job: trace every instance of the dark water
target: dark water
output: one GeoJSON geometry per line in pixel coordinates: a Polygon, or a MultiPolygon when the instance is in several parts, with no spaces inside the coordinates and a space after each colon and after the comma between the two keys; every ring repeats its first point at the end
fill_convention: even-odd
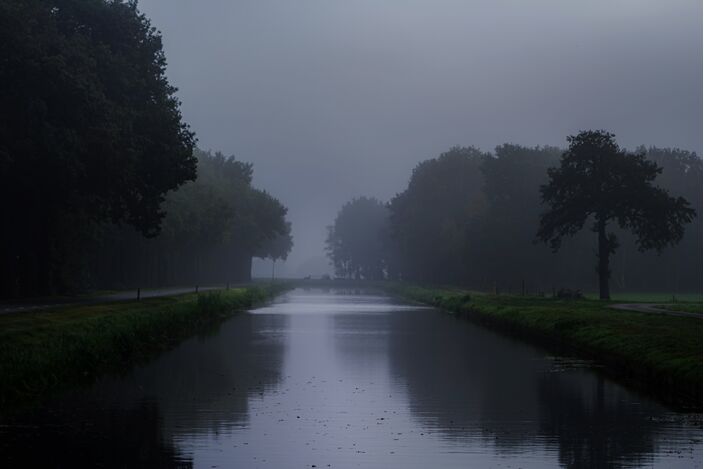
{"type": "Polygon", "coordinates": [[[28,415],[0,422],[0,467],[189,467],[286,468],[365,467],[369,468],[600,467],[702,467],[702,414],[677,414],[600,376],[588,364],[555,356],[431,309],[401,304],[387,297],[340,291],[295,291],[279,298],[273,305],[231,318],[209,337],[194,338],[122,378],[105,378],[90,389],[74,393],[28,415]]]}

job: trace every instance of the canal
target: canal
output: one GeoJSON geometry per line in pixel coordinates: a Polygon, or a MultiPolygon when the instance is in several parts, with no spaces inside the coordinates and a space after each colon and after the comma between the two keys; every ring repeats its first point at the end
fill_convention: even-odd
{"type": "Polygon", "coordinates": [[[281,296],[267,306],[234,316],[209,333],[193,338],[123,376],[107,376],[88,389],[76,390],[33,411],[0,421],[1,467],[70,467],[327,468],[439,468],[646,467],[681,468],[702,467],[702,414],[677,413],[604,377],[594,365],[547,352],[429,308],[404,303],[387,296],[363,291],[298,289],[281,296]]]}

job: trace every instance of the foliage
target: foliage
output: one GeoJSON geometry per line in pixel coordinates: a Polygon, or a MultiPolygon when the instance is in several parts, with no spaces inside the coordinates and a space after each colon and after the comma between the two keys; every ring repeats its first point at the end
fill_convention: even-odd
{"type": "Polygon", "coordinates": [[[260,244],[255,254],[255,257],[272,259],[272,261],[282,260],[286,260],[290,251],[293,246],[293,240],[291,232],[291,222],[286,222],[284,232],[278,232],[272,237],[268,238],[260,244]]]}
{"type": "Polygon", "coordinates": [[[391,234],[397,252],[393,253],[391,269],[401,278],[438,282],[459,281],[466,275],[467,266],[456,261],[464,258],[466,252],[467,230],[471,219],[481,212],[485,205],[480,168],[483,159],[489,156],[472,147],[454,147],[437,158],[423,161],[414,169],[407,189],[393,198],[390,203],[391,219],[391,234]]]}
{"type": "Polygon", "coordinates": [[[340,210],[332,226],[328,227],[328,236],[326,242],[326,250],[338,276],[346,278],[377,280],[385,277],[387,260],[385,255],[388,230],[388,210],[386,206],[374,198],[359,197],[347,202],[340,210]]]}
{"type": "Polygon", "coordinates": [[[542,200],[550,207],[541,217],[538,237],[552,246],[555,250],[559,249],[562,239],[580,231],[588,220],[593,220],[593,229],[598,235],[598,272],[600,280],[600,298],[609,299],[608,279],[610,275],[609,259],[618,245],[616,234],[607,231],[609,222],[614,221],[622,228],[634,232],[639,250],[655,249],[660,251],[668,244],[676,244],[684,235],[684,225],[694,220],[695,212],[683,197],[671,197],[666,190],[653,185],[653,181],[662,170],[657,164],[646,159],[644,153],[630,153],[618,147],[614,140],[614,135],[604,131],[582,131],[578,135],[568,137],[569,147],[562,157],[559,168],[548,169],[549,182],[541,187],[542,200]]]}
{"type": "Polygon", "coordinates": [[[515,286],[526,280],[534,285],[538,282],[545,284],[559,267],[558,259],[550,255],[549,250],[533,243],[535,235],[535,225],[540,213],[540,195],[537,187],[547,182],[547,169],[559,161],[560,149],[553,147],[536,147],[530,148],[512,144],[505,144],[496,147],[493,155],[483,159],[481,164],[482,190],[486,200],[485,210],[469,223],[469,248],[468,259],[480,269],[471,278],[475,283],[491,288],[486,279],[495,279],[513,280],[515,286]]]}
{"type": "MultiPolygon", "coordinates": [[[[383,242],[387,276],[397,279],[415,279],[427,283],[464,285],[483,291],[544,292],[566,288],[593,291],[598,287],[592,268],[596,236],[587,229],[562,240],[560,252],[551,253],[549,246],[535,241],[536,226],[542,212],[540,186],[548,183],[548,168],[559,166],[562,150],[554,147],[528,147],[504,143],[488,155],[472,149],[452,149],[441,157],[420,163],[414,172],[406,190],[392,199],[390,205],[390,236],[383,242]]],[[[617,253],[609,259],[616,291],[668,291],[669,295],[700,291],[702,279],[702,222],[702,160],[694,153],[676,149],[640,148],[636,151],[662,169],[653,182],[671,194],[688,200],[697,214],[693,222],[687,225],[679,245],[663,251],[641,252],[636,235],[612,222],[611,228],[621,244],[617,253]]]]}
{"type": "Polygon", "coordinates": [[[0,125],[0,198],[9,202],[4,213],[5,219],[12,220],[13,228],[0,233],[0,296],[53,293],[69,287],[72,261],[97,224],[104,221],[125,222],[147,236],[157,235],[163,215],[161,207],[166,192],[195,177],[194,136],[182,121],[175,89],[167,82],[161,37],[132,2],[96,0],[79,1],[1,0],[0,5],[0,125]]]}
{"type": "Polygon", "coordinates": [[[251,186],[253,171],[252,164],[239,161],[232,156],[196,150],[198,165],[198,178],[168,195],[165,205],[166,214],[162,233],[154,239],[146,239],[133,232],[115,227],[107,227],[110,236],[103,236],[95,247],[94,257],[90,264],[101,267],[99,272],[94,269],[94,281],[97,285],[110,287],[175,285],[182,284],[198,285],[248,281],[250,277],[252,256],[285,258],[292,246],[291,228],[285,217],[287,210],[279,201],[267,193],[251,186]]]}

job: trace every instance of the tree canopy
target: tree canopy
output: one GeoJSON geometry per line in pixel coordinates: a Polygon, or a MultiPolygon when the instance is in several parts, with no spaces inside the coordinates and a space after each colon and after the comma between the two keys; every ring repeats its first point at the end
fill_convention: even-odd
{"type": "Polygon", "coordinates": [[[471,219],[482,211],[486,202],[482,189],[482,177],[479,169],[486,154],[473,147],[455,147],[436,158],[421,162],[414,169],[407,189],[393,198],[390,203],[391,219],[391,235],[398,250],[392,270],[404,278],[434,282],[460,281],[466,273],[466,264],[455,261],[466,258],[467,248],[467,231],[471,219]]]}
{"type": "Polygon", "coordinates": [[[292,246],[290,223],[285,220],[287,209],[276,199],[264,191],[252,187],[253,165],[222,154],[196,150],[198,174],[197,179],[168,194],[164,206],[166,212],[161,233],[152,239],[146,239],[133,230],[109,226],[107,230],[112,236],[101,236],[96,245],[96,257],[90,264],[103,266],[95,282],[115,287],[186,284],[198,285],[248,281],[251,276],[251,262],[253,256],[285,259],[292,246]]]}
{"type": "Polygon", "coordinates": [[[614,140],[614,134],[600,130],[581,132],[577,135],[568,137],[569,147],[562,156],[559,167],[548,169],[549,182],[541,187],[542,199],[549,209],[541,215],[538,237],[542,240],[550,243],[553,249],[558,249],[564,237],[571,236],[580,231],[588,220],[593,220],[592,230],[598,234],[598,272],[600,280],[600,298],[609,299],[609,257],[614,253],[618,243],[615,233],[608,231],[608,224],[614,220],[620,228],[634,232],[639,250],[654,249],[660,251],[668,244],[676,244],[684,235],[684,225],[694,220],[695,212],[683,197],[673,197],[664,189],[652,184],[662,171],[655,162],[647,160],[644,153],[630,153],[620,148],[614,140]]]}
{"type": "MultiPolygon", "coordinates": [[[[413,172],[407,188],[389,202],[388,234],[382,244],[386,277],[434,283],[452,283],[482,290],[539,293],[561,288],[592,290],[599,288],[592,270],[596,240],[589,230],[579,230],[561,239],[560,250],[553,254],[549,246],[535,239],[540,216],[546,209],[542,204],[540,186],[549,183],[548,168],[559,167],[563,149],[543,146],[529,147],[513,144],[502,144],[489,154],[473,149],[454,148],[437,158],[421,162],[413,172]]],[[[620,241],[619,251],[610,257],[614,286],[622,291],[666,290],[674,293],[698,290],[702,282],[701,241],[702,160],[694,153],[676,149],[642,148],[635,152],[643,155],[648,167],[655,163],[662,171],[656,172],[652,185],[689,201],[696,212],[694,222],[685,225],[682,239],[677,246],[658,253],[657,249],[643,252],[644,246],[628,226],[620,227],[617,219],[610,224],[610,230],[620,241]]]]}
{"type": "Polygon", "coordinates": [[[328,228],[328,236],[326,242],[326,250],[338,276],[348,278],[377,280],[385,277],[386,263],[386,241],[388,233],[388,209],[384,204],[373,198],[362,197],[353,199],[345,204],[338,213],[333,225],[328,228]]]}
{"type": "Polygon", "coordinates": [[[174,87],[169,84],[165,72],[166,63],[160,36],[132,2],[96,0],[29,0],[23,1],[1,0],[0,5],[0,125],[0,198],[10,202],[6,215],[15,228],[0,233],[2,275],[1,287],[9,295],[51,293],[65,288],[65,266],[93,224],[106,221],[125,222],[149,237],[157,234],[164,214],[161,207],[166,193],[195,176],[194,137],[182,119],[174,87]]]}

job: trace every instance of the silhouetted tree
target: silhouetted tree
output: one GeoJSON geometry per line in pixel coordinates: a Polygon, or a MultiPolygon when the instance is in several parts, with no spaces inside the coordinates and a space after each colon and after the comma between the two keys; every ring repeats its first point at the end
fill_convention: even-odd
{"type": "MultiPolygon", "coordinates": [[[[549,256],[549,247],[535,242],[535,221],[542,213],[540,187],[549,181],[548,169],[559,164],[562,150],[554,147],[528,147],[512,144],[496,146],[493,155],[476,150],[456,148],[438,158],[422,162],[415,169],[407,189],[390,201],[390,235],[381,234],[386,276],[390,278],[430,282],[455,283],[486,290],[496,286],[500,291],[517,292],[523,283],[528,293],[562,287],[592,291],[599,286],[596,277],[584,266],[592,263],[595,240],[592,233],[585,229],[563,241],[558,253],[549,256]]],[[[614,287],[624,291],[691,292],[700,289],[702,274],[701,258],[702,160],[695,153],[677,149],[641,148],[637,151],[663,169],[652,182],[675,196],[690,201],[697,214],[677,245],[663,252],[639,252],[638,234],[613,222],[611,229],[620,241],[618,255],[611,256],[609,264],[614,272],[614,287]]]]}
{"type": "Polygon", "coordinates": [[[291,223],[286,221],[286,228],[284,233],[278,233],[262,242],[255,253],[255,257],[272,260],[272,279],[275,278],[275,267],[277,260],[286,260],[293,246],[293,239],[291,233],[291,223]]]}
{"type": "Polygon", "coordinates": [[[553,147],[528,147],[512,144],[505,144],[496,147],[494,154],[483,159],[481,169],[483,180],[482,188],[486,201],[486,208],[468,228],[469,257],[474,267],[472,275],[475,281],[480,277],[479,283],[486,287],[496,281],[500,286],[516,287],[527,280],[529,286],[539,282],[545,284],[555,268],[557,259],[550,259],[545,255],[550,253],[547,247],[534,245],[535,229],[535,219],[540,215],[540,199],[539,186],[547,181],[547,169],[559,161],[561,149],[553,147]]]}
{"type": "Polygon", "coordinates": [[[613,134],[603,131],[584,131],[568,137],[569,147],[562,157],[559,168],[548,169],[549,182],[540,188],[543,201],[550,207],[541,216],[537,238],[549,243],[554,250],[559,249],[562,239],[579,232],[588,220],[594,220],[592,229],[598,235],[598,260],[599,290],[601,299],[609,299],[609,258],[618,246],[616,235],[608,230],[608,224],[613,220],[623,229],[628,229],[636,235],[639,250],[653,249],[660,251],[667,245],[676,243],[683,237],[684,225],[694,218],[695,212],[683,197],[671,197],[667,191],[652,184],[662,170],[653,162],[646,159],[644,153],[628,153],[616,144],[613,134]]]}
{"type": "Polygon", "coordinates": [[[386,269],[385,246],[385,241],[388,231],[388,209],[384,204],[373,198],[361,197],[352,200],[344,205],[338,214],[333,225],[328,228],[328,236],[326,242],[326,250],[338,276],[360,279],[360,278],[376,280],[384,278],[386,269]]]}
{"type": "Polygon", "coordinates": [[[166,65],[161,38],[134,2],[95,0],[76,1],[40,0],[1,0],[0,5],[0,197],[5,203],[3,219],[14,228],[0,231],[0,295],[45,294],[67,289],[70,281],[66,266],[81,254],[81,247],[97,224],[107,221],[127,223],[149,237],[158,233],[163,215],[161,207],[166,192],[195,177],[194,136],[183,122],[175,92],[165,76],[166,65]]]}
{"type": "Polygon", "coordinates": [[[273,246],[268,244],[281,236],[286,237],[290,247],[290,225],[285,218],[287,210],[278,200],[251,186],[253,171],[252,165],[218,153],[205,152],[197,149],[198,175],[196,180],[185,184],[177,190],[169,193],[163,207],[166,213],[161,233],[153,239],[146,239],[132,228],[108,226],[97,244],[95,257],[90,261],[92,271],[100,270],[95,286],[114,288],[144,286],[211,284],[249,281],[252,256],[268,257],[273,254],[280,258],[286,246],[273,246]]]}
{"type": "Polygon", "coordinates": [[[443,282],[459,282],[466,278],[469,265],[465,260],[467,252],[467,230],[472,220],[484,210],[485,202],[482,190],[482,175],[480,169],[482,162],[488,155],[473,147],[455,147],[436,158],[421,162],[414,169],[407,189],[393,198],[389,204],[391,213],[391,233],[398,250],[397,258],[398,262],[393,268],[402,278],[436,283],[443,282]]]}

